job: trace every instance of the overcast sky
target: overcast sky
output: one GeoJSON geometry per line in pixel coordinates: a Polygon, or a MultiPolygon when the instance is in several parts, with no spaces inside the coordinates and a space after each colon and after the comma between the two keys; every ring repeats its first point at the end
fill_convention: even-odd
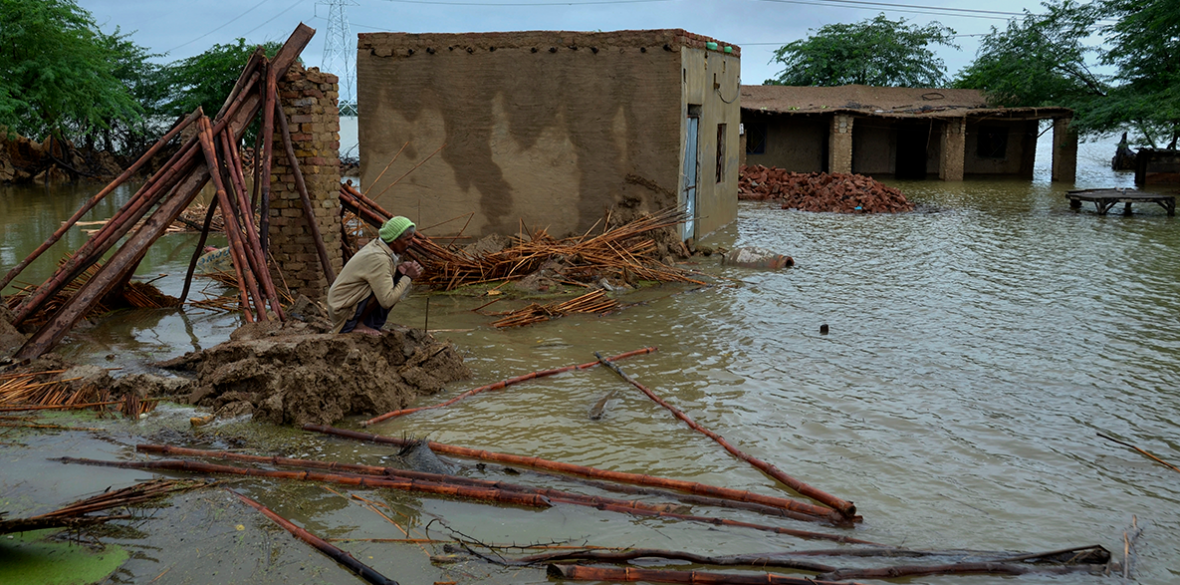
{"type": "MultiPolygon", "coordinates": [[[[742,47],[742,83],[758,85],[781,70],[770,62],[777,46],[809,36],[809,31],[829,24],[857,22],[884,13],[888,18],[923,25],[936,20],[958,32],[960,49],[937,48],[951,76],[971,62],[978,46],[978,38],[993,26],[1004,28],[1008,13],[1043,10],[1038,3],[1013,0],[970,1],[960,0],[898,0],[894,1],[812,0],[570,0],[344,0],[351,34],[349,46],[354,53],[357,32],[473,32],[535,30],[603,31],[633,29],[681,28],[742,47]]],[[[241,37],[252,43],[286,39],[300,21],[318,31],[302,55],[307,66],[322,66],[328,29],[329,4],[312,0],[106,0],[76,0],[108,34],[118,26],[138,44],[156,53],[167,53],[166,62],[198,54],[219,43],[231,43],[241,37]]]]}

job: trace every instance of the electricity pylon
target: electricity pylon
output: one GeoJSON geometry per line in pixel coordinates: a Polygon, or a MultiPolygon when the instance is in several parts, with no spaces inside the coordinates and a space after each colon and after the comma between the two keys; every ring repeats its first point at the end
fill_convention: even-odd
{"type": "Polygon", "coordinates": [[[346,11],[346,6],[360,6],[355,2],[348,0],[324,0],[316,4],[328,6],[328,24],[321,70],[335,74],[339,77],[339,98],[340,114],[348,116],[356,115],[355,68],[356,40],[351,33],[346,11]]]}

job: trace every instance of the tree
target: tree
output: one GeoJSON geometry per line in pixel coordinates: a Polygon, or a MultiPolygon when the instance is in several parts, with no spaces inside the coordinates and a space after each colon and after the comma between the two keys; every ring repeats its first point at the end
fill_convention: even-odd
{"type": "Polygon", "coordinates": [[[1119,86],[1094,111],[1094,119],[1111,128],[1130,126],[1142,134],[1142,141],[1153,147],[1170,136],[1173,148],[1180,133],[1180,0],[1103,0],[1098,9],[1104,18],[1114,19],[1115,23],[1102,28],[1101,32],[1108,40],[1111,48],[1102,55],[1102,63],[1118,68],[1114,76],[1119,86]]]}
{"type": "Polygon", "coordinates": [[[785,68],[777,78],[765,81],[768,85],[831,86],[857,84],[874,86],[939,87],[946,84],[945,63],[930,50],[933,44],[958,49],[953,40],[956,31],[934,22],[924,27],[905,24],[905,20],[891,21],[882,14],[873,19],[851,24],[824,25],[808,38],[793,42],[778,49],[773,60],[783,64],[785,68]]]}
{"type": "Polygon", "coordinates": [[[1090,6],[1081,6],[1071,0],[1065,0],[1059,5],[1043,4],[1049,11],[1045,14],[1033,14],[1026,10],[1023,18],[1010,20],[1005,30],[992,29],[982,40],[975,61],[957,75],[956,87],[983,90],[993,105],[1009,107],[1075,106],[1094,97],[1106,96],[1109,89],[1100,77],[1092,72],[1087,63],[1087,56],[1097,54],[1097,49],[1083,44],[1092,34],[1098,15],[1090,6]]]}
{"type": "Polygon", "coordinates": [[[0,0],[0,121],[9,131],[37,139],[50,134],[60,139],[72,140],[85,136],[98,128],[109,128],[113,121],[132,123],[140,118],[143,111],[111,69],[119,58],[109,44],[111,40],[98,29],[89,13],[77,6],[74,0],[0,0]]]}
{"type": "MultiPolygon", "coordinates": [[[[245,38],[238,38],[236,44],[218,44],[201,54],[172,63],[164,67],[159,83],[161,87],[159,103],[152,109],[157,113],[175,120],[188,114],[200,106],[210,118],[215,115],[231,92],[244,67],[257,46],[247,44],[245,38]]],[[[262,45],[267,56],[272,58],[281,46],[279,42],[269,42],[262,45]]]]}

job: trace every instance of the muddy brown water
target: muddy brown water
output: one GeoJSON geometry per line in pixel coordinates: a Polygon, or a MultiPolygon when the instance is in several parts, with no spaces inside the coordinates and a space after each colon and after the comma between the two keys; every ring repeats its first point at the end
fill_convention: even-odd
{"type": "MultiPolygon", "coordinates": [[[[461,346],[476,377],[419,402],[430,405],[471,387],[536,370],[592,361],[594,350],[608,355],[655,344],[659,352],[619,362],[625,371],[738,447],[821,489],[856,502],[866,521],[848,533],[865,540],[917,548],[1037,551],[1100,543],[1122,558],[1123,532],[1135,519],[1144,530],[1135,547],[1134,582],[1166,584],[1180,579],[1180,474],[1095,435],[1107,432],[1180,466],[1176,419],[1180,404],[1180,225],[1157,207],[1138,208],[1131,217],[1072,210],[1042,167],[1035,180],[893,183],[921,206],[917,212],[894,216],[810,214],[743,203],[738,221],[712,239],[723,246],[756,245],[794,256],[797,267],[776,273],[724,268],[708,257],[695,260],[700,270],[743,281],[734,286],[691,291],[674,285],[636,292],[625,299],[650,301],[605,317],[577,316],[512,331],[491,330],[488,318],[469,312],[485,300],[453,295],[430,297],[430,328],[461,346]]],[[[788,496],[788,492],[686,426],[605,369],[595,368],[518,385],[380,424],[369,430],[630,472],[646,473],[788,496]],[[591,406],[614,387],[619,390],[599,422],[586,417],[591,406]]],[[[189,432],[208,445],[377,464],[392,450],[236,420],[190,432],[188,407],[166,405],[141,422],[64,420],[107,429],[101,433],[0,434],[0,500],[15,513],[42,511],[79,496],[150,477],[150,472],[60,465],[46,459],[62,455],[131,460],[134,442],[180,440],[189,432]]],[[[214,489],[176,498],[127,531],[103,537],[132,549],[132,559],[107,582],[210,583],[357,582],[354,577],[214,489]]],[[[446,538],[455,533],[495,543],[560,543],[676,549],[714,555],[819,548],[827,545],[755,531],[628,516],[560,505],[541,512],[388,492],[332,488],[389,504],[388,515],[416,535],[446,538]]],[[[74,360],[139,371],[143,363],[224,341],[237,322],[223,315],[169,310],[120,312],[75,335],[60,351],[74,360]]],[[[248,480],[234,485],[319,535],[337,538],[403,538],[400,530],[371,511],[315,485],[248,480]]],[[[548,582],[541,570],[497,568],[481,561],[431,563],[440,546],[349,541],[340,545],[400,583],[548,582]]],[[[4,188],[0,195],[0,264],[8,268],[37,244],[95,188],[63,186],[48,190],[4,188]]],[[[149,255],[140,272],[174,295],[195,238],[169,235],[149,255]]],[[[1081,164],[1077,187],[1130,186],[1130,178],[1103,169],[1104,150],[1081,164]]],[[[427,297],[415,296],[394,311],[394,320],[421,327],[427,297]]],[[[482,473],[466,464],[465,475],[566,487],[563,482],[512,475],[495,465],[482,473]]],[[[838,530],[699,508],[698,513],[811,530],[838,530]]],[[[1107,583],[1116,577],[1028,575],[1021,582],[1107,583]]],[[[995,583],[996,576],[918,578],[921,583],[995,583]]],[[[43,279],[52,265],[42,262],[25,279],[43,279]]],[[[66,244],[76,248],[83,240],[74,230],[66,244]]]]}

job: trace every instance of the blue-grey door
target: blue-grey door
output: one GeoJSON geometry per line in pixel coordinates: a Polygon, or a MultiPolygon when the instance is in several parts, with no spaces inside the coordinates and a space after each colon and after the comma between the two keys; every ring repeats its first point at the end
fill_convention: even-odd
{"type": "Polygon", "coordinates": [[[697,211],[698,156],[699,132],[699,117],[693,113],[686,118],[686,128],[684,161],[682,171],[683,181],[682,204],[686,210],[688,218],[682,228],[682,239],[695,238],[695,222],[697,211]]]}

